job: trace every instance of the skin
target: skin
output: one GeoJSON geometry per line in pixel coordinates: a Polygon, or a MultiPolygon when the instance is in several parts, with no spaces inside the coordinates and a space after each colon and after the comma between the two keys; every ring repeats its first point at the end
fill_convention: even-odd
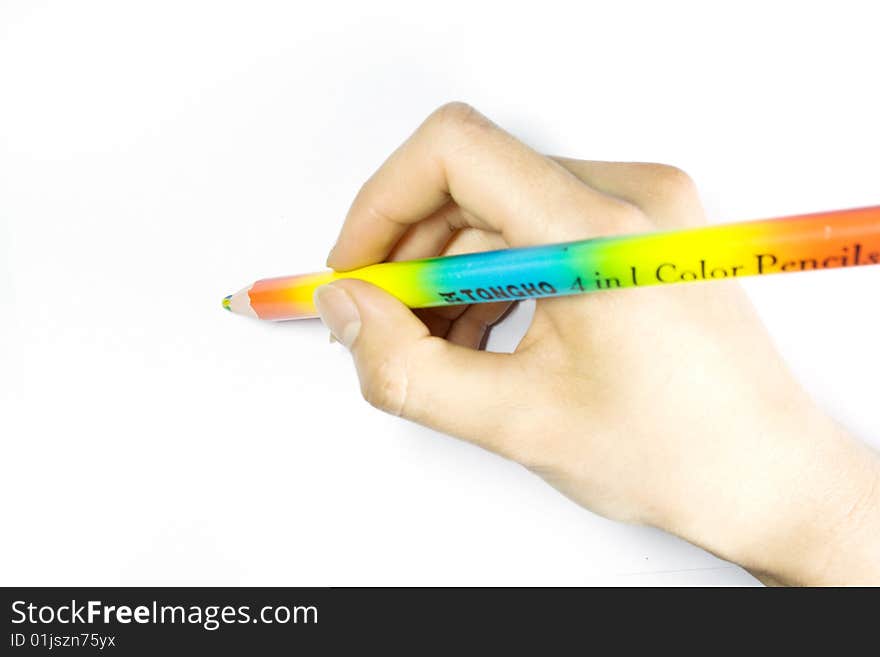
{"type": "MultiPolygon", "coordinates": [[[[880,584],[880,458],[820,411],[790,374],[738,284],[726,281],[660,288],[611,290],[600,294],[538,300],[533,323],[513,355],[481,351],[489,329],[509,308],[501,303],[412,311],[378,288],[359,280],[337,281],[316,290],[316,305],[332,335],[352,351],[364,398],[378,408],[466,440],[525,466],[584,507],[610,518],[660,527],[746,568],[767,584],[880,584]]],[[[599,162],[546,157],[530,149],[467,105],[455,102],[437,109],[359,190],[327,263],[341,272],[376,262],[702,225],[706,219],[693,183],[680,169],[658,164],[599,162]]]]}

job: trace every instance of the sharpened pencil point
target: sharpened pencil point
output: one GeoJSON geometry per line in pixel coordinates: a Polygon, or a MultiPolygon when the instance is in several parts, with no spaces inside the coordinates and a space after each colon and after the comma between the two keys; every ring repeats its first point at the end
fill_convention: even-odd
{"type": "Polygon", "coordinates": [[[258,318],[257,314],[251,307],[249,293],[251,286],[250,286],[224,298],[222,304],[227,310],[234,314],[258,318]]]}

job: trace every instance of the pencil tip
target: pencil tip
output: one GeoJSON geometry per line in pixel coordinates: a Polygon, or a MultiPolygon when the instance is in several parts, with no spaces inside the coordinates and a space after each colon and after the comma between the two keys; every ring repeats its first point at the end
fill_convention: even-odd
{"type": "Polygon", "coordinates": [[[258,318],[257,314],[250,305],[250,300],[249,293],[251,285],[231,295],[226,296],[222,302],[223,307],[234,314],[258,318]]]}

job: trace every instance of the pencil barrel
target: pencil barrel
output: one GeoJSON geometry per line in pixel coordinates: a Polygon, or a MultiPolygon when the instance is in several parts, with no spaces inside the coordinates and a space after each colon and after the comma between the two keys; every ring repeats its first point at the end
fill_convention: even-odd
{"type": "Polygon", "coordinates": [[[317,286],[343,278],[358,278],[383,288],[412,308],[543,298],[623,288],[735,279],[747,277],[880,264],[880,207],[875,207],[647,234],[610,236],[576,242],[373,265],[350,272],[325,272],[257,281],[249,293],[252,308],[261,319],[291,319],[316,316],[312,296],[317,286]]]}

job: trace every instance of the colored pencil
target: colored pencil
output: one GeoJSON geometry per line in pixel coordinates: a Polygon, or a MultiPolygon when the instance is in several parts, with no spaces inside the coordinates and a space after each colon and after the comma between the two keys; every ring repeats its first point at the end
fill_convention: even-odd
{"type": "Polygon", "coordinates": [[[543,298],[624,288],[736,279],[745,277],[880,264],[880,206],[651,233],[607,236],[573,242],[377,264],[346,272],[329,271],[264,279],[222,300],[225,309],[266,320],[285,320],[317,316],[312,297],[316,287],[339,279],[354,278],[373,283],[414,308],[543,298]]]}

